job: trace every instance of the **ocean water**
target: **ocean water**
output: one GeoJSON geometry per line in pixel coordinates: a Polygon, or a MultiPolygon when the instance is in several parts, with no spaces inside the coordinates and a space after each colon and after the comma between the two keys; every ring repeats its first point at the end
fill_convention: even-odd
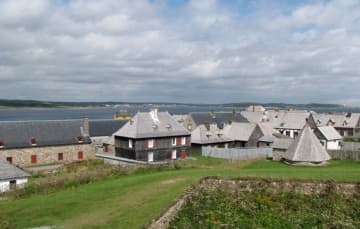
{"type": "MultiPolygon", "coordinates": [[[[0,109],[0,121],[10,121],[33,120],[55,120],[76,119],[80,119],[86,117],[90,119],[112,119],[115,113],[121,110],[125,110],[133,115],[140,111],[149,111],[151,106],[139,105],[137,106],[127,106],[115,108],[111,107],[97,108],[34,108],[8,109],[0,109]]],[[[186,114],[190,112],[203,112],[215,110],[216,111],[233,111],[233,108],[225,108],[221,106],[196,106],[179,105],[175,106],[166,106],[158,107],[159,111],[167,111],[171,114],[186,114]]],[[[360,113],[360,108],[338,108],[334,109],[316,108],[311,108],[316,112],[320,113],[337,112],[347,112],[360,113]]],[[[244,110],[244,108],[237,108],[234,110],[239,111],[244,110]]]]}

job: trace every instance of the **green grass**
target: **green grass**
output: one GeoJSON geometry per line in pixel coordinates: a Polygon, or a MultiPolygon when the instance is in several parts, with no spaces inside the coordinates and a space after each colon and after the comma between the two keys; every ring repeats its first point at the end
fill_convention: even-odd
{"type": "Polygon", "coordinates": [[[360,163],[353,161],[333,161],[326,167],[293,167],[277,162],[261,160],[253,162],[241,162],[229,163],[223,160],[198,157],[198,161],[190,161],[188,167],[177,169],[160,171],[152,170],[121,177],[111,177],[103,180],[50,194],[34,195],[28,198],[9,201],[0,201],[0,220],[9,222],[12,228],[20,228],[47,225],[63,225],[67,228],[112,228],[121,226],[121,228],[140,228],[162,212],[175,199],[180,195],[189,184],[196,182],[202,177],[207,176],[237,177],[242,176],[302,179],[319,179],[323,180],[330,179],[341,181],[360,181],[360,163]]]}

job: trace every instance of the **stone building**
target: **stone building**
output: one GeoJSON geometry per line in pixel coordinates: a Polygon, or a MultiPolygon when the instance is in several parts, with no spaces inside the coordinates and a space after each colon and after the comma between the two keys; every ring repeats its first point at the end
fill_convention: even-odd
{"type": "Polygon", "coordinates": [[[131,159],[150,162],[157,161],[161,161],[173,159],[184,158],[190,153],[190,133],[172,118],[168,112],[158,112],[156,108],[151,111],[149,112],[139,112],[119,130],[114,134],[115,138],[115,146],[116,156],[131,159]]]}
{"type": "Polygon", "coordinates": [[[33,165],[49,164],[54,163],[69,163],[77,161],[85,160],[94,158],[95,154],[94,147],[90,144],[91,142],[89,135],[89,124],[87,119],[82,120],[67,120],[45,121],[26,121],[4,122],[0,122],[0,160],[6,160],[10,163],[21,167],[33,165]]]}

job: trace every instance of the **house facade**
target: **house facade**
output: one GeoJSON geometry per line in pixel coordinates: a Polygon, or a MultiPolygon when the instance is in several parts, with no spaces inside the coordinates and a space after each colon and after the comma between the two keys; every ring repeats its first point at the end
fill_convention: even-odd
{"type": "Polygon", "coordinates": [[[94,147],[90,144],[91,142],[88,131],[88,119],[82,120],[38,121],[4,122],[0,122],[0,160],[5,160],[12,164],[22,167],[26,166],[56,163],[69,163],[77,161],[85,160],[94,158],[95,154],[94,147]]]}
{"type": "Polygon", "coordinates": [[[181,158],[186,158],[190,152],[190,133],[182,126],[175,121],[168,112],[158,112],[156,108],[148,112],[139,112],[119,130],[114,133],[115,147],[115,156],[136,160],[151,162],[169,160],[173,160],[181,158]]]}

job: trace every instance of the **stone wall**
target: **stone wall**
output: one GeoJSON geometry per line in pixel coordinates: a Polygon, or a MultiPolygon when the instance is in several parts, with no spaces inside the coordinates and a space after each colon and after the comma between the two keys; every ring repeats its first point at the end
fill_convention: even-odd
{"type": "Polygon", "coordinates": [[[83,159],[80,160],[86,160],[95,158],[95,148],[90,144],[80,144],[76,145],[55,146],[43,147],[22,148],[16,149],[0,149],[0,160],[5,160],[11,156],[13,164],[22,167],[32,165],[37,165],[55,163],[68,163],[72,162],[79,161],[78,156],[78,152],[81,151],[83,152],[83,159]],[[36,155],[36,164],[31,164],[31,155],[36,155]],[[58,160],[59,153],[63,153],[63,160],[58,160]]]}
{"type": "Polygon", "coordinates": [[[283,157],[284,154],[286,150],[274,149],[273,148],[272,159],[273,160],[280,161],[283,157]]]}

